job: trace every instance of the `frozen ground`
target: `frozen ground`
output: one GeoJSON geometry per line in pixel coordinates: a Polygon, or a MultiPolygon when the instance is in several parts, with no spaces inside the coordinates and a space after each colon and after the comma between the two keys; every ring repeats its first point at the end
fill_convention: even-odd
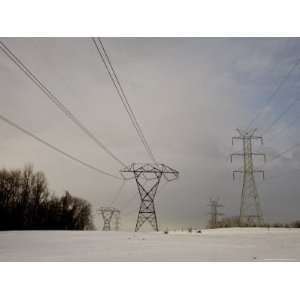
{"type": "Polygon", "coordinates": [[[22,231],[0,232],[0,261],[300,261],[300,229],[250,228],[232,228],[226,229],[202,230],[202,234],[182,232],[171,232],[166,235],[162,233],[131,233],[127,232],[77,231],[22,231]]]}

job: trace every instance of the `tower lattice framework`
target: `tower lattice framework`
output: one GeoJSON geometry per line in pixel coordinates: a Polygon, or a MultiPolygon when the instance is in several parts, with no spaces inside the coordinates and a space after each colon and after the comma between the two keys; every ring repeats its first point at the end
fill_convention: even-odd
{"type": "Polygon", "coordinates": [[[264,223],[263,216],[261,208],[259,195],[257,189],[255,178],[255,173],[261,173],[264,179],[264,171],[260,169],[255,169],[254,167],[253,158],[256,156],[263,156],[265,161],[266,157],[264,153],[253,152],[253,141],[258,140],[263,144],[263,140],[262,136],[256,136],[255,133],[257,129],[243,130],[237,129],[239,136],[232,137],[232,144],[234,144],[234,140],[238,140],[242,141],[242,152],[236,153],[231,153],[231,163],[234,156],[238,156],[242,157],[243,161],[243,169],[233,170],[233,179],[235,179],[235,173],[243,173],[243,183],[241,196],[240,213],[240,225],[261,225],[264,223]]]}
{"type": "Polygon", "coordinates": [[[215,198],[217,199],[210,198],[209,202],[210,210],[209,216],[210,214],[209,227],[212,228],[216,228],[218,224],[218,217],[223,215],[224,214],[219,212],[219,208],[223,207],[223,205],[219,203],[219,197],[215,198]]]}
{"type": "MultiPolygon", "coordinates": [[[[113,218],[114,217],[118,219],[119,219],[120,215],[120,210],[117,209],[113,207],[100,207],[98,210],[98,211],[101,215],[103,219],[104,224],[103,225],[103,231],[110,231],[111,229],[111,222],[113,218]]],[[[115,226],[116,228],[114,229],[118,230],[117,226],[115,226]]]]}
{"type": "Polygon", "coordinates": [[[140,197],[140,201],[141,200],[136,224],[135,231],[139,231],[142,226],[147,221],[155,231],[159,230],[154,200],[160,183],[162,178],[164,178],[168,181],[173,181],[179,177],[179,172],[163,164],[158,164],[156,163],[152,164],[148,163],[144,164],[138,163],[132,163],[131,165],[125,168],[120,171],[124,179],[135,179],[140,197]]]}

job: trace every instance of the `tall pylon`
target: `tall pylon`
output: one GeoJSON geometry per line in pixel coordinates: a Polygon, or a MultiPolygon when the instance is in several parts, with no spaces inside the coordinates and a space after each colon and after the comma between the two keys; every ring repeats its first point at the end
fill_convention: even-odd
{"type": "Polygon", "coordinates": [[[98,211],[102,216],[104,224],[103,227],[102,231],[110,231],[111,229],[111,223],[113,216],[118,215],[117,218],[119,218],[120,214],[120,210],[117,209],[112,207],[100,207],[98,210],[98,211]]]}
{"type": "Polygon", "coordinates": [[[254,169],[253,156],[263,156],[265,162],[266,158],[265,153],[259,153],[253,152],[252,148],[252,144],[254,140],[259,140],[263,145],[263,140],[262,136],[255,136],[257,129],[243,130],[237,129],[239,136],[232,137],[232,145],[234,145],[234,140],[241,140],[243,149],[242,152],[236,153],[231,153],[231,163],[234,156],[239,156],[243,158],[243,169],[233,170],[233,179],[235,179],[235,173],[243,173],[243,184],[241,196],[240,215],[240,225],[256,225],[261,226],[264,222],[260,202],[255,180],[255,173],[261,173],[264,180],[264,171],[259,169],[254,169]]]}
{"type": "Polygon", "coordinates": [[[223,205],[219,203],[219,197],[215,198],[210,197],[209,201],[210,211],[210,215],[209,228],[216,228],[218,223],[218,217],[223,215],[223,213],[220,213],[218,210],[218,208],[223,207],[223,205]]]}
{"type": "Polygon", "coordinates": [[[124,179],[128,180],[134,178],[137,184],[138,189],[141,201],[136,224],[135,231],[139,231],[143,224],[147,221],[152,226],[153,230],[157,231],[159,230],[158,225],[156,212],[155,208],[154,201],[158,187],[162,177],[163,177],[168,181],[172,181],[178,179],[179,175],[179,172],[163,164],[153,163],[155,164],[147,163],[132,163],[131,165],[121,170],[120,172],[124,179]]]}

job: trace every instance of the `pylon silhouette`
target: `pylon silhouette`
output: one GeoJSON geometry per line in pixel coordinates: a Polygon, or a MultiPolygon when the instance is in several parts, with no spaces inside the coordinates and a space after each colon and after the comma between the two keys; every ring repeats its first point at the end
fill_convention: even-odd
{"type": "Polygon", "coordinates": [[[151,163],[141,164],[134,163],[127,167],[121,170],[121,174],[124,179],[131,179],[135,178],[137,185],[141,201],[136,224],[135,231],[139,231],[143,224],[147,221],[152,227],[155,231],[159,231],[158,225],[157,218],[154,201],[158,187],[162,177],[163,177],[168,181],[173,181],[179,177],[179,172],[163,164],[149,164],[151,163]]]}
{"type": "Polygon", "coordinates": [[[243,150],[241,153],[231,153],[231,163],[233,156],[241,156],[243,159],[243,169],[233,170],[233,177],[235,180],[235,173],[243,173],[243,184],[241,196],[240,215],[240,225],[262,225],[264,221],[263,220],[263,216],[260,204],[260,201],[256,185],[254,173],[261,173],[264,179],[264,170],[254,169],[253,156],[263,156],[265,161],[266,158],[264,153],[256,153],[252,151],[252,144],[253,140],[260,140],[261,144],[263,144],[263,138],[260,136],[255,136],[256,129],[248,130],[244,131],[237,128],[239,135],[232,138],[232,144],[234,144],[234,140],[242,140],[243,150]]]}

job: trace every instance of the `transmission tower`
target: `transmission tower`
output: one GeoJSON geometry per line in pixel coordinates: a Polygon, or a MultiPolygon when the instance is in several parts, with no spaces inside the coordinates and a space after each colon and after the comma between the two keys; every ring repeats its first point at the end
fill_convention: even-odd
{"type": "Polygon", "coordinates": [[[218,211],[218,207],[219,208],[224,206],[221,204],[219,204],[219,197],[215,198],[217,199],[210,198],[209,205],[211,209],[210,210],[210,216],[209,227],[212,228],[216,228],[218,223],[218,216],[222,216],[223,214],[218,211]]]}
{"type": "Polygon", "coordinates": [[[113,217],[117,216],[117,219],[119,219],[120,214],[120,210],[117,209],[112,207],[100,207],[98,210],[98,211],[102,216],[104,224],[102,230],[105,231],[110,231],[111,229],[111,222],[113,217]]]}
{"type": "Polygon", "coordinates": [[[146,221],[149,222],[152,227],[155,231],[158,231],[158,225],[154,202],[157,190],[162,177],[163,177],[168,181],[172,181],[178,179],[179,175],[179,172],[163,164],[153,163],[155,164],[145,163],[147,164],[136,163],[132,163],[131,165],[121,170],[120,172],[124,179],[128,180],[131,179],[135,179],[140,197],[141,201],[136,224],[135,231],[139,231],[139,230],[146,221]]]}
{"type": "Polygon", "coordinates": [[[243,184],[241,197],[240,216],[240,225],[262,225],[264,221],[260,205],[260,202],[255,180],[255,173],[261,173],[264,180],[264,171],[259,169],[254,169],[253,156],[263,156],[265,162],[266,158],[265,153],[256,153],[252,151],[252,144],[254,140],[260,140],[261,144],[263,144],[263,138],[260,136],[255,136],[256,129],[247,130],[243,130],[237,129],[239,136],[232,137],[232,145],[234,145],[234,140],[241,140],[243,148],[242,152],[238,153],[231,153],[231,163],[234,156],[239,156],[243,158],[243,169],[233,170],[233,179],[235,179],[235,173],[243,173],[243,184]]]}

